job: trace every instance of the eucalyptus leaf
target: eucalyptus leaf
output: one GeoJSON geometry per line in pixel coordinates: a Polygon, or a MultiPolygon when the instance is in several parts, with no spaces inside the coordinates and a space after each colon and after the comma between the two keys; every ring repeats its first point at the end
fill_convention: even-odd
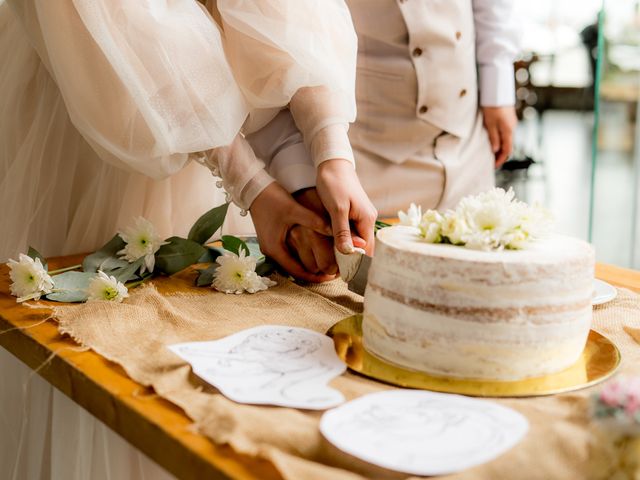
{"type": "Polygon", "coordinates": [[[264,259],[265,257],[260,248],[257,238],[251,237],[247,239],[246,238],[245,242],[250,252],[250,255],[257,259],[259,261],[264,259]]]}
{"type": "Polygon", "coordinates": [[[202,215],[194,224],[190,230],[188,235],[188,239],[201,245],[206,243],[221,227],[226,216],[229,205],[229,203],[224,204],[216,207],[202,215]]]}
{"type": "Polygon", "coordinates": [[[110,275],[115,277],[119,282],[126,283],[133,280],[137,280],[139,276],[135,274],[142,265],[144,261],[144,257],[143,257],[131,263],[125,262],[125,265],[108,273],[110,275]]]}
{"type": "Polygon", "coordinates": [[[246,256],[251,255],[251,251],[245,242],[241,239],[237,237],[229,235],[223,235],[222,238],[222,244],[224,249],[239,255],[241,249],[244,250],[246,256]]]}
{"type": "Polygon", "coordinates": [[[264,257],[263,260],[259,261],[256,266],[256,273],[260,276],[267,276],[276,271],[277,267],[277,263],[276,263],[268,257],[264,257]]]}
{"type": "Polygon", "coordinates": [[[206,251],[200,259],[198,259],[197,263],[211,263],[215,262],[218,257],[223,254],[222,249],[215,247],[205,247],[206,251]]]}
{"type": "Polygon", "coordinates": [[[207,249],[195,241],[178,237],[172,237],[167,240],[168,244],[163,245],[156,254],[156,269],[159,271],[168,275],[172,275],[192,265],[205,255],[207,249]]]}
{"type": "Polygon", "coordinates": [[[29,245],[27,256],[35,260],[40,259],[42,264],[46,271],[47,269],[48,271],[48,266],[47,262],[43,256],[34,248],[30,246],[29,245]]]}
{"type": "Polygon", "coordinates": [[[54,289],[62,291],[50,293],[46,297],[48,300],[60,302],[84,302],[88,299],[87,290],[89,284],[96,274],[91,272],[84,272],[71,271],[52,276],[54,283],[54,289]]]}
{"type": "Polygon", "coordinates": [[[215,272],[219,266],[218,264],[213,264],[205,269],[198,271],[198,276],[196,280],[196,286],[200,287],[209,286],[213,283],[214,276],[215,272]]]}
{"type": "Polygon", "coordinates": [[[102,271],[106,273],[109,273],[116,270],[128,267],[130,264],[128,261],[121,258],[113,257],[108,257],[99,265],[98,270],[102,271]]]}
{"type": "Polygon", "coordinates": [[[100,249],[94,253],[87,256],[85,258],[82,265],[85,272],[97,272],[105,262],[111,262],[118,259],[117,252],[123,249],[127,245],[119,235],[115,235],[111,240],[100,249]]]}

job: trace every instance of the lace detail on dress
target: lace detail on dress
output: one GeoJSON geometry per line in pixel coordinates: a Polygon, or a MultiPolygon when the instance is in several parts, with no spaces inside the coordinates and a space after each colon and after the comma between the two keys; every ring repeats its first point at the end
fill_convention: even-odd
{"type": "MultiPolygon", "coordinates": [[[[210,156],[203,152],[198,152],[191,155],[191,159],[209,169],[212,175],[217,178],[220,178],[215,184],[217,188],[222,189],[225,195],[225,201],[230,203],[233,199],[231,193],[233,186],[227,186],[221,176],[219,166],[211,159],[215,156],[210,156]]],[[[246,216],[246,211],[241,208],[241,215],[246,216]]]]}
{"type": "Polygon", "coordinates": [[[264,169],[264,163],[256,157],[251,148],[242,135],[238,135],[231,145],[204,152],[199,152],[191,154],[192,159],[209,169],[214,177],[219,177],[216,186],[224,190],[227,202],[232,202],[240,208],[242,216],[246,216],[251,205],[257,196],[274,180],[264,169]]]}

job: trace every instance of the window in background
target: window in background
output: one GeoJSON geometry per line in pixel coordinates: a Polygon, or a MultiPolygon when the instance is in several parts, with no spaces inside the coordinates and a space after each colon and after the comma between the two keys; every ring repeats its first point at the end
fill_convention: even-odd
{"type": "Polygon", "coordinates": [[[602,52],[598,51],[598,15],[602,7],[602,0],[540,0],[536,2],[516,0],[522,25],[522,54],[516,65],[517,109],[521,119],[516,138],[513,166],[506,165],[497,175],[497,184],[515,187],[518,196],[529,202],[539,201],[547,206],[554,214],[559,232],[587,239],[590,234],[591,168],[594,127],[594,76],[599,52],[605,66],[603,75],[600,123],[597,141],[597,161],[593,226],[593,237],[599,261],[631,266],[632,234],[631,220],[639,215],[632,212],[638,185],[634,183],[633,152],[637,150],[634,135],[639,82],[638,77],[640,23],[638,23],[638,0],[611,0],[606,3],[605,47],[602,52]],[[607,85],[614,85],[613,79],[637,89],[633,92],[627,85],[625,94],[632,99],[620,101],[607,96],[607,85]],[[612,75],[618,69],[635,71],[632,75],[612,75]]]}
{"type": "Polygon", "coordinates": [[[599,260],[640,269],[640,127],[637,120],[640,115],[640,2],[636,0],[605,1],[604,14],[603,47],[600,52],[601,74],[598,95],[599,100],[598,127],[593,143],[595,151],[594,192],[594,204],[592,222],[592,238],[599,260]]]}

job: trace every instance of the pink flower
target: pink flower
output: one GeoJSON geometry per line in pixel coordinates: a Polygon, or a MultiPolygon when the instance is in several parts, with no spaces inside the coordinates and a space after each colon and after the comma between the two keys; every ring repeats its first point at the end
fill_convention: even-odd
{"type": "Polygon", "coordinates": [[[600,393],[600,401],[605,405],[611,407],[617,407],[621,406],[624,402],[625,394],[625,389],[623,383],[618,380],[615,380],[605,385],[602,389],[600,393]]]}
{"type": "Polygon", "coordinates": [[[625,412],[631,417],[635,418],[636,414],[640,413],[640,378],[635,377],[635,378],[629,380],[627,384],[626,399],[625,412]]]}
{"type": "Polygon", "coordinates": [[[628,401],[625,407],[625,413],[630,417],[635,418],[636,414],[640,412],[640,399],[636,397],[631,397],[628,401]]]}
{"type": "Polygon", "coordinates": [[[598,402],[603,405],[628,416],[631,420],[635,420],[640,413],[640,377],[620,377],[615,380],[605,385],[602,389],[598,398],[598,402]]]}

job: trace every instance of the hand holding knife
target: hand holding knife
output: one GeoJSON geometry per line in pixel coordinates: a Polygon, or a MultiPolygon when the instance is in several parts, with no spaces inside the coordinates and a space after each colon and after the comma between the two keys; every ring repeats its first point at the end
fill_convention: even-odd
{"type": "MultiPolygon", "coordinates": [[[[372,257],[366,255],[364,250],[360,248],[355,248],[351,254],[344,254],[335,249],[335,254],[338,265],[341,278],[348,284],[348,289],[353,292],[359,295],[364,295],[368,279],[368,274],[372,261],[372,257]]],[[[375,222],[374,229],[375,233],[382,228],[392,226],[388,223],[379,220],[375,222]]]]}

